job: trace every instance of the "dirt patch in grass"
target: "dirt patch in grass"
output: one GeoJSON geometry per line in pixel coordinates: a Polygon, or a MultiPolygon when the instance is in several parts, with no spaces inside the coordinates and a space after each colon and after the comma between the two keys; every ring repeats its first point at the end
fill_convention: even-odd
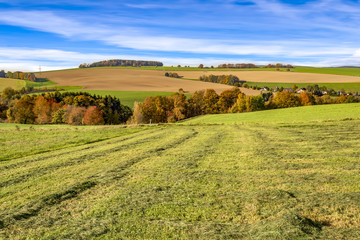
{"type": "MultiPolygon", "coordinates": [[[[151,91],[174,92],[178,91],[181,88],[188,92],[193,92],[204,89],[208,89],[210,88],[215,90],[219,93],[232,87],[227,85],[181,79],[164,77],[164,71],[128,69],[85,69],[83,70],[75,70],[59,71],[42,73],[42,77],[46,77],[52,81],[59,83],[60,86],[84,86],[84,90],[97,90],[130,91],[151,91]]],[[[244,89],[241,91],[248,95],[257,95],[261,92],[250,89],[244,89]]],[[[182,73],[179,75],[186,75],[182,73]]]]}

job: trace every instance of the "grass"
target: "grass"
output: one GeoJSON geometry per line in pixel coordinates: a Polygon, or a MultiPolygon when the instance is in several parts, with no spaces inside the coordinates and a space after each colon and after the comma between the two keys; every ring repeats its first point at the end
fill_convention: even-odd
{"type": "MultiPolygon", "coordinates": [[[[319,87],[326,86],[328,90],[329,89],[333,89],[336,91],[344,90],[347,91],[360,92],[360,82],[358,83],[317,83],[319,87]]],[[[274,87],[278,87],[278,88],[282,87],[286,88],[290,88],[294,85],[298,86],[300,88],[305,88],[309,85],[315,85],[311,83],[271,83],[251,82],[246,82],[249,86],[253,86],[264,87],[266,86],[270,88],[274,87]]]]}
{"type": "Polygon", "coordinates": [[[24,81],[26,83],[26,87],[30,87],[39,88],[47,86],[57,85],[57,83],[49,80],[45,78],[40,78],[36,81],[38,82],[33,82],[25,80],[21,80],[24,81]]]}
{"type": "MultiPolygon", "coordinates": [[[[283,109],[291,112],[276,116],[269,111],[255,113],[271,116],[266,123],[256,122],[262,115],[254,116],[248,121],[227,122],[223,125],[210,125],[199,122],[190,125],[178,124],[127,128],[116,126],[83,127],[57,126],[21,126],[18,131],[14,124],[0,124],[0,143],[3,150],[0,155],[0,238],[11,239],[230,239],[360,239],[360,161],[359,120],[338,121],[335,113],[340,105],[354,120],[359,116],[359,108],[355,104],[332,105],[322,111],[326,118],[319,116],[318,122],[305,118],[298,121],[299,116],[291,113],[292,109],[283,109]],[[332,122],[319,122],[331,118],[332,122]]],[[[295,109],[309,116],[319,111],[309,107],[295,109]]],[[[219,124],[223,121],[210,115],[207,123],[219,124]]]]}
{"type": "Polygon", "coordinates": [[[18,90],[26,86],[25,82],[22,80],[14,79],[4,78],[0,78],[0,91],[3,91],[5,88],[10,87],[18,90]]]}
{"type": "Polygon", "coordinates": [[[181,124],[235,124],[258,123],[262,124],[273,123],[300,123],[318,121],[316,122],[350,119],[360,119],[360,103],[353,103],[351,104],[340,104],[322,105],[299,107],[295,108],[279,109],[245,113],[228,114],[208,115],[196,117],[182,122],[181,124]]]}

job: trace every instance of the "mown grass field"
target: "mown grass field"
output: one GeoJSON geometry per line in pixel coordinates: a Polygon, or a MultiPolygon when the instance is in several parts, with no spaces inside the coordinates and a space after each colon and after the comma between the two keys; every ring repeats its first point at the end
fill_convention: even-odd
{"type": "Polygon", "coordinates": [[[143,126],[126,128],[119,126],[79,127],[65,126],[37,126],[5,124],[0,124],[0,160],[0,238],[9,239],[221,239],[360,239],[360,142],[358,136],[360,130],[359,107],[354,104],[343,104],[320,110],[316,107],[295,108],[307,116],[322,112],[329,117],[319,117],[317,122],[306,118],[299,122],[296,114],[290,113],[295,109],[284,109],[283,113],[266,111],[269,116],[265,124],[254,120],[263,118],[265,112],[255,112],[251,120],[244,122],[242,116],[247,114],[228,115],[235,121],[224,122],[213,115],[204,123],[190,120],[188,125],[180,124],[143,126]],[[341,121],[334,112],[340,114],[338,106],[342,106],[348,121],[341,121]]]}

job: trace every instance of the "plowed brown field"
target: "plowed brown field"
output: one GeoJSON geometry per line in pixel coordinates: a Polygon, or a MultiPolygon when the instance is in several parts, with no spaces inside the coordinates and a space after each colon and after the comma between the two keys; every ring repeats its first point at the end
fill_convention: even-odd
{"type": "Polygon", "coordinates": [[[218,75],[231,74],[239,77],[239,79],[244,80],[250,82],[267,82],[276,83],[274,82],[283,83],[353,83],[360,82],[360,77],[352,76],[335,75],[327,74],[309,73],[287,72],[263,71],[175,71],[180,75],[185,77],[183,78],[197,79],[203,75],[211,75],[209,74],[218,75]]]}
{"type": "MultiPolygon", "coordinates": [[[[181,88],[188,92],[194,92],[198,90],[207,89],[211,88],[215,90],[219,93],[227,89],[231,88],[231,86],[220,84],[171,78],[165,77],[163,71],[149,70],[125,69],[83,69],[79,70],[70,70],[50,72],[42,72],[41,77],[45,77],[52,81],[59,83],[60,86],[83,86],[85,90],[101,90],[124,91],[149,91],[176,92],[181,88]]],[[[250,89],[242,88],[241,91],[248,95],[257,95],[261,92],[250,89]]]]}

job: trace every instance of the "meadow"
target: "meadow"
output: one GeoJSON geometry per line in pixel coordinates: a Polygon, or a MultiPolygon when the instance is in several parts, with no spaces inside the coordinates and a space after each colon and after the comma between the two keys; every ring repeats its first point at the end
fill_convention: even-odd
{"type": "Polygon", "coordinates": [[[41,126],[0,124],[0,145],[5,151],[0,151],[0,203],[0,238],[25,239],[88,239],[240,239],[360,239],[360,179],[359,172],[360,142],[357,137],[360,127],[359,103],[341,105],[315,106],[248,113],[204,116],[178,124],[131,126],[109,126],[87,127],[65,126],[41,126]],[[300,118],[294,111],[313,118],[300,118]]]}
{"type": "Polygon", "coordinates": [[[0,91],[4,90],[5,88],[10,87],[14,89],[21,89],[21,88],[26,86],[26,84],[24,80],[13,79],[5,78],[0,78],[0,91]]]}

